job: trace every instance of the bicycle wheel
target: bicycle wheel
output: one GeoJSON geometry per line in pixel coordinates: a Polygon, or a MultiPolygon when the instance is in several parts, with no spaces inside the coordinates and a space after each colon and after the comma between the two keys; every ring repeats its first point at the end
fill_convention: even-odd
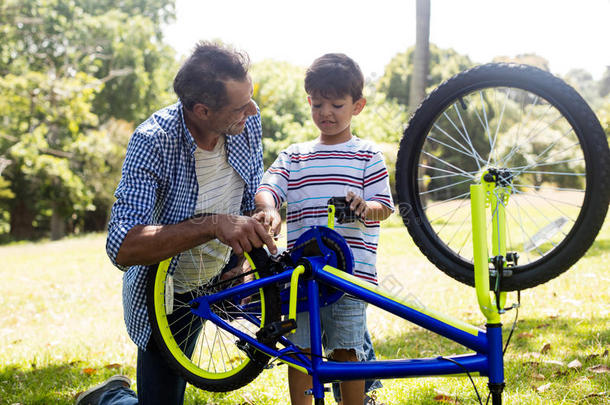
{"type": "Polygon", "coordinates": [[[595,115],[575,90],[551,74],[530,66],[499,64],[487,64],[461,73],[445,82],[428,96],[414,114],[402,138],[396,164],[397,190],[402,218],[416,244],[432,263],[451,277],[470,285],[474,284],[469,188],[470,184],[479,183],[483,173],[491,168],[501,171],[512,180],[511,193],[506,209],[507,251],[516,251],[521,256],[512,276],[504,278],[502,289],[508,291],[530,288],[554,278],[572,266],[590,247],[603,223],[607,211],[610,193],[610,155],[605,135],[595,115]]]}
{"type": "MultiPolygon", "coordinates": [[[[173,276],[169,273],[167,264],[162,263],[150,271],[147,282],[147,295],[148,313],[152,329],[152,335],[169,367],[182,376],[191,384],[207,391],[224,392],[234,390],[246,385],[259,375],[269,359],[265,354],[239,342],[237,337],[213,323],[191,313],[190,301],[199,296],[212,293],[231,286],[224,282],[220,283],[218,277],[208,282],[203,282],[188,292],[176,293],[174,289],[173,276]]],[[[279,289],[275,286],[266,287],[247,297],[241,297],[223,301],[214,305],[211,310],[225,320],[233,327],[252,336],[263,326],[280,319],[279,289]]],[[[242,282],[237,280],[232,283],[242,282]]]]}

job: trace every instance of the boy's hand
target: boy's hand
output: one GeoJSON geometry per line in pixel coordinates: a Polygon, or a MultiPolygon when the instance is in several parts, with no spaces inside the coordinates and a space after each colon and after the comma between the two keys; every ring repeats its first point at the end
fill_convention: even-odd
{"type": "Polygon", "coordinates": [[[277,238],[281,230],[281,218],[280,214],[278,210],[274,208],[266,208],[260,211],[259,211],[252,216],[255,220],[259,221],[271,235],[275,238],[277,238]]]}
{"type": "Polygon", "coordinates": [[[349,190],[346,196],[346,200],[350,205],[350,209],[355,212],[358,217],[362,219],[366,219],[370,211],[368,206],[365,200],[361,197],[349,190]]]}

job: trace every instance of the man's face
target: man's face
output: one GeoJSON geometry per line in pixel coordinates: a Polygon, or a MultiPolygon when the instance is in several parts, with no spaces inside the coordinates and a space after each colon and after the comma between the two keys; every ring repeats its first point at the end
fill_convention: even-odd
{"type": "Polygon", "coordinates": [[[222,134],[231,135],[241,134],[244,130],[245,124],[248,117],[257,113],[255,105],[252,100],[253,88],[250,76],[244,81],[229,80],[225,81],[225,86],[229,104],[214,112],[213,121],[214,130],[222,134]]]}

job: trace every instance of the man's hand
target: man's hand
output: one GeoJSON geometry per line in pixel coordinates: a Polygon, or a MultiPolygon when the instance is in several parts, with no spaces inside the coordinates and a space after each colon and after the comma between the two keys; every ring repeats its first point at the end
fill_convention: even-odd
{"type": "Polygon", "coordinates": [[[278,239],[277,238],[280,233],[281,229],[281,218],[280,214],[278,210],[274,208],[266,208],[255,213],[252,217],[263,225],[267,231],[267,232],[272,234],[274,238],[278,239]]]}
{"type": "Polygon", "coordinates": [[[214,234],[221,242],[231,247],[236,255],[240,255],[244,252],[248,252],[255,248],[259,248],[266,244],[269,250],[272,254],[277,254],[277,248],[272,238],[267,232],[264,226],[255,219],[251,217],[228,215],[216,215],[214,219],[215,230],[214,234]]]}

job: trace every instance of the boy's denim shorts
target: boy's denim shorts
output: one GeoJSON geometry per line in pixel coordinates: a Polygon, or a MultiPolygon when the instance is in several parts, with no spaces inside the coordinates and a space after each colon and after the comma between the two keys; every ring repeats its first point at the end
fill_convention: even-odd
{"type": "MultiPolygon", "coordinates": [[[[326,356],[331,357],[334,350],[341,349],[354,350],[359,361],[365,360],[364,345],[364,339],[366,331],[366,303],[356,298],[344,294],[339,300],[330,305],[320,308],[320,313],[322,333],[322,342],[326,356]]],[[[302,349],[311,348],[310,339],[309,316],[308,312],[302,312],[297,314],[297,328],[294,334],[287,336],[296,346],[302,349]]]]}

